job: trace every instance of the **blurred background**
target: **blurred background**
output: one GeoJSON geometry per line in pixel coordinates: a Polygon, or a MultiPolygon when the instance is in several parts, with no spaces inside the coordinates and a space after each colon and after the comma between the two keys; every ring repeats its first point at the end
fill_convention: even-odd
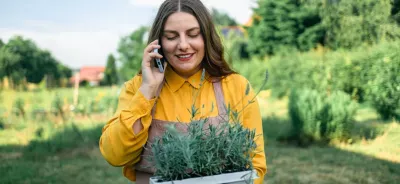
{"type": "MultiPolygon", "coordinates": [[[[203,0],[211,12],[225,47],[225,56],[230,65],[249,80],[252,86],[258,92],[258,99],[263,117],[263,123],[268,172],[265,178],[266,183],[400,183],[400,0],[245,0],[232,2],[227,0],[203,0]],[[269,82],[263,86],[267,68],[269,72],[269,82]]],[[[99,152],[98,143],[102,127],[115,111],[119,92],[124,82],[131,79],[139,70],[143,50],[146,45],[148,32],[161,0],[73,1],[56,1],[42,0],[30,1],[0,1],[0,183],[127,183],[120,169],[108,165],[99,152]]]]}

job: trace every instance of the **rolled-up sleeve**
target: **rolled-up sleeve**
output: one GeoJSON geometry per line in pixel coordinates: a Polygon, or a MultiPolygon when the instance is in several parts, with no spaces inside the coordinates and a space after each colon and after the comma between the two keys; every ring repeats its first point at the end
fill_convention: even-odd
{"type": "Polygon", "coordinates": [[[146,99],[139,89],[141,81],[138,75],[133,79],[125,83],[119,96],[118,107],[114,115],[103,128],[101,137],[99,143],[100,150],[104,158],[113,166],[122,166],[131,165],[139,161],[141,152],[148,138],[148,129],[151,123],[151,110],[155,103],[156,99],[146,99]],[[140,121],[144,128],[138,134],[134,134],[133,125],[136,121],[140,121]]]}

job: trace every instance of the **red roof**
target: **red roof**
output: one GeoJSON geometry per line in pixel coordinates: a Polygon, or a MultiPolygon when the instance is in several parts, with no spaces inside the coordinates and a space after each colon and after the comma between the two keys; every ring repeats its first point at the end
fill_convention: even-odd
{"type": "MultiPolygon", "coordinates": [[[[98,82],[102,80],[105,69],[105,67],[101,66],[84,66],[86,67],[82,67],[79,72],[80,76],[79,78],[79,82],[85,81],[85,80],[90,82],[91,81],[96,81],[98,82]]],[[[73,83],[75,82],[75,75],[70,78],[70,82],[73,83]]]]}

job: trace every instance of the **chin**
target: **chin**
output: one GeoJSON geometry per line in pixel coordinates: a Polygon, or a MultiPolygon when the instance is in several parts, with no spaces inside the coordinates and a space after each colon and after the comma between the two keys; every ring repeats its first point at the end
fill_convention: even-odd
{"type": "Polygon", "coordinates": [[[174,68],[175,72],[182,74],[183,73],[187,74],[188,73],[193,73],[197,72],[197,70],[198,66],[193,66],[190,62],[190,64],[188,63],[186,64],[178,64],[178,67],[171,66],[174,68]]]}

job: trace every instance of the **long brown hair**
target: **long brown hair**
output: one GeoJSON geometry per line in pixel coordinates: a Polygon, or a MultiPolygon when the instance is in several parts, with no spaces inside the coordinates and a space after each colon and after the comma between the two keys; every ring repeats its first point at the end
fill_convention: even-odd
{"type": "Polygon", "coordinates": [[[159,39],[159,43],[161,46],[161,38],[164,30],[164,26],[167,19],[170,15],[176,12],[183,12],[188,13],[192,15],[196,18],[199,23],[202,36],[205,43],[205,55],[201,64],[210,75],[211,77],[216,78],[222,78],[230,74],[237,73],[232,70],[226,61],[224,57],[224,49],[209,12],[202,2],[199,0],[165,0],[160,7],[156,16],[154,22],[150,31],[148,40],[148,44],[154,40],[159,39]]]}

